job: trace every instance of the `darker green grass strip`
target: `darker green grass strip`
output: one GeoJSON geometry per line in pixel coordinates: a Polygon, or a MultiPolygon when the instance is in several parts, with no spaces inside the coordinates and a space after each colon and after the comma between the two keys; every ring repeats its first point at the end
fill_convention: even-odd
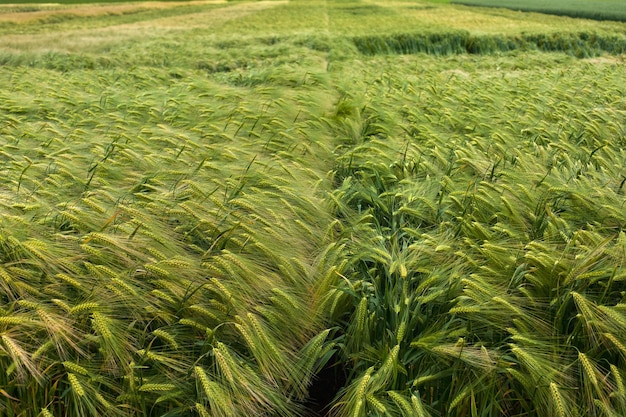
{"type": "Polygon", "coordinates": [[[560,52],[581,58],[597,56],[603,53],[618,55],[626,52],[626,39],[618,36],[605,36],[587,32],[576,33],[526,34],[513,36],[491,35],[476,36],[464,31],[451,31],[439,33],[405,33],[386,35],[357,36],[352,39],[357,49],[365,55],[392,54],[411,54],[422,53],[441,56],[460,54],[469,54],[486,55],[517,50],[526,50],[546,52],[560,52]]]}
{"type": "Polygon", "coordinates": [[[626,2],[617,0],[598,1],[580,0],[576,1],[568,0],[556,0],[548,2],[541,0],[452,0],[452,3],[473,6],[505,8],[527,12],[535,12],[577,18],[584,18],[603,21],[603,20],[626,21],[626,2]]]}

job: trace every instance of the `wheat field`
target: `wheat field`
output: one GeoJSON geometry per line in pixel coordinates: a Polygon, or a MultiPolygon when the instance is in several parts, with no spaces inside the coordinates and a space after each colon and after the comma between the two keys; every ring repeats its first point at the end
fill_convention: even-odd
{"type": "Polygon", "coordinates": [[[20,4],[0,6],[0,390],[0,415],[10,417],[69,416],[339,416],[483,416],[621,416],[626,414],[626,259],[624,54],[625,24],[419,1],[217,1],[110,4],[20,4]]]}

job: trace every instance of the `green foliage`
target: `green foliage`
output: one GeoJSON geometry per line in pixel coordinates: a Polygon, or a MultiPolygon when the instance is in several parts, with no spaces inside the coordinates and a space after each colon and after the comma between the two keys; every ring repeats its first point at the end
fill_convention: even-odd
{"type": "Polygon", "coordinates": [[[345,278],[328,298],[328,312],[345,331],[337,340],[341,362],[350,363],[349,383],[337,398],[336,415],[554,415],[621,415],[625,403],[614,394],[614,380],[601,379],[613,369],[623,374],[624,288],[622,281],[626,219],[620,209],[624,131],[613,122],[621,111],[606,106],[623,70],[611,74],[589,66],[544,68],[542,76],[531,79],[471,71],[443,74],[421,67],[411,75],[402,63],[380,59],[358,68],[346,66],[343,76],[359,71],[352,91],[363,91],[357,98],[344,98],[337,122],[337,135],[348,139],[335,168],[335,210],[344,225],[340,234],[346,249],[345,278]],[[593,78],[601,77],[605,82],[589,86],[593,78]],[[365,126],[354,136],[352,126],[365,126]],[[599,111],[613,114],[598,119],[599,111]],[[568,100],[576,90],[577,101],[568,100]]]}
{"type": "Polygon", "coordinates": [[[509,30],[490,15],[472,30],[464,26],[465,7],[418,2],[294,1],[180,5],[112,16],[107,13],[65,16],[63,6],[52,6],[46,23],[4,21],[0,34],[0,282],[0,416],[309,416],[314,388],[340,386],[320,408],[335,416],[585,416],[626,414],[626,286],[626,216],[623,209],[625,176],[622,38],[610,23],[594,23],[572,34],[563,18],[531,17],[515,20],[504,11],[509,30]],[[332,373],[339,381],[322,379],[332,373]]]}
{"type": "Polygon", "coordinates": [[[6,177],[2,190],[0,307],[1,365],[0,385],[15,415],[38,415],[42,408],[55,415],[186,415],[203,407],[214,415],[296,415],[320,356],[324,354],[322,319],[316,312],[315,283],[330,265],[319,265],[314,253],[327,245],[324,236],[331,219],[314,184],[322,181],[331,166],[327,147],[306,136],[317,123],[309,112],[317,106],[303,82],[302,97],[261,86],[248,102],[237,88],[208,79],[205,71],[184,68],[120,70],[73,68],[64,74],[60,69],[17,67],[3,71],[3,84],[12,86],[2,96],[4,170],[6,177]]]}
{"type": "Polygon", "coordinates": [[[441,55],[462,54],[466,53],[483,55],[514,51],[519,49],[524,51],[533,50],[548,52],[563,52],[580,58],[600,55],[606,52],[615,55],[623,54],[626,50],[626,39],[619,36],[603,36],[593,33],[582,32],[578,33],[524,34],[513,36],[489,35],[471,35],[466,31],[453,31],[455,32],[417,33],[403,33],[394,35],[362,36],[352,38],[356,46],[361,53],[372,55],[377,54],[411,54],[422,53],[441,56],[441,55]]]}

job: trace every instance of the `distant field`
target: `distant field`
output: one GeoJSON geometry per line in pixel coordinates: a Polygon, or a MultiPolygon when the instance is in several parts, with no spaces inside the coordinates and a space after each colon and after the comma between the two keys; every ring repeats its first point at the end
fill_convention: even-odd
{"type": "MultiPolygon", "coordinates": [[[[51,1],[33,0],[8,0],[6,1],[1,1],[0,5],[7,4],[40,4],[44,3],[51,4],[59,4],[63,5],[70,4],[77,4],[100,3],[131,3],[127,0],[55,0],[51,1]]],[[[184,0],[144,0],[142,1],[155,2],[175,2],[186,1],[184,0]]]]}
{"type": "Polygon", "coordinates": [[[555,0],[551,1],[541,0],[526,0],[522,1],[516,0],[453,0],[452,3],[475,6],[498,7],[516,10],[536,12],[580,18],[587,18],[597,20],[607,20],[626,21],[626,2],[619,0],[555,0]]]}

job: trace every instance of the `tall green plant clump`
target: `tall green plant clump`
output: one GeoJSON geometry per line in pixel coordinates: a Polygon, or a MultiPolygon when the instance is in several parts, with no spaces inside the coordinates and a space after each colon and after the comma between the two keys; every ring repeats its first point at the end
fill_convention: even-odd
{"type": "Polygon", "coordinates": [[[336,360],[345,365],[348,382],[331,409],[338,416],[440,415],[453,416],[491,416],[514,415],[551,416],[623,415],[626,410],[625,290],[626,218],[622,209],[624,186],[624,130],[617,122],[624,114],[615,101],[622,68],[584,65],[523,71],[511,76],[479,71],[445,71],[440,63],[417,65],[414,74],[390,60],[368,62],[338,108],[337,133],[346,143],[333,175],[338,189],[331,195],[343,227],[339,234],[345,253],[341,280],[325,306],[340,328],[336,360]],[[383,66],[383,73],[370,69],[383,66]]]}
{"type": "Polygon", "coordinates": [[[561,52],[581,58],[596,56],[606,53],[617,55],[623,54],[626,50],[626,39],[620,36],[585,32],[575,33],[560,32],[549,34],[540,33],[536,34],[496,35],[474,35],[467,31],[438,31],[431,33],[405,33],[359,36],[352,38],[356,48],[362,53],[370,55],[381,54],[417,54],[422,53],[441,56],[460,54],[467,54],[490,55],[518,50],[535,50],[545,52],[561,52]]]}

